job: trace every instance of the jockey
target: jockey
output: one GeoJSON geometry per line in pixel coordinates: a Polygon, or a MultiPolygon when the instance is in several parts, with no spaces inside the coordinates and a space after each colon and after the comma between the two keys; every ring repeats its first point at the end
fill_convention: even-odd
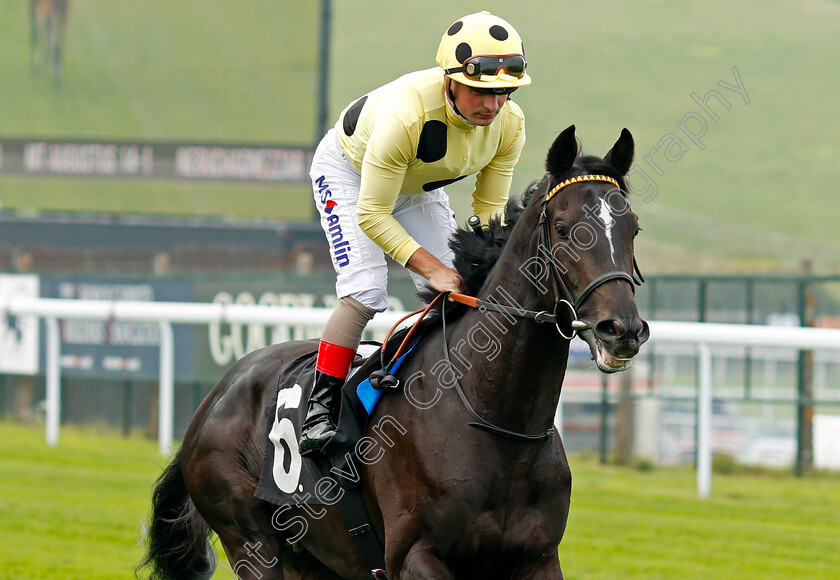
{"type": "Polygon", "coordinates": [[[519,87],[530,84],[521,37],[508,22],[485,11],[460,18],[445,31],[436,56],[438,67],[410,73],[376,89],[347,106],[316,149],[310,171],[315,201],[329,245],[337,280],[338,304],[325,326],[319,346],[315,382],[299,444],[302,456],[318,450],[334,435],[338,399],[368,321],[388,306],[386,254],[409,271],[418,289],[427,285],[440,292],[461,290],[462,278],[452,267],[453,254],[447,242],[457,227],[444,186],[477,173],[472,200],[473,211],[485,225],[490,217],[504,212],[515,166],[525,142],[524,113],[508,96],[519,87]]]}

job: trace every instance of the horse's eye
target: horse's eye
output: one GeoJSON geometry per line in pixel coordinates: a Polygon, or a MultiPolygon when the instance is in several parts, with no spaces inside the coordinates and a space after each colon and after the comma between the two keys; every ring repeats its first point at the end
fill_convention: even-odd
{"type": "Polygon", "coordinates": [[[555,224],[555,228],[558,235],[561,239],[568,239],[569,235],[569,231],[565,225],[559,223],[555,224]]]}
{"type": "Polygon", "coordinates": [[[638,227],[637,227],[634,232],[634,238],[638,235],[641,230],[642,232],[642,229],[638,227]]]}

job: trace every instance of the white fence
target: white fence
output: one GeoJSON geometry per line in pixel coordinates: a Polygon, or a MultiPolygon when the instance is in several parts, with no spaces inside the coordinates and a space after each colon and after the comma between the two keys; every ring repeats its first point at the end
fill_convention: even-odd
{"type": "MultiPolygon", "coordinates": [[[[159,323],[161,331],[159,397],[159,447],[162,454],[167,455],[172,448],[174,416],[174,344],[171,324],[256,323],[281,327],[295,325],[324,325],[331,313],[328,309],[206,303],[89,301],[0,296],[0,315],[32,316],[45,319],[47,331],[46,390],[46,439],[49,446],[58,444],[60,419],[60,350],[59,319],[155,321],[159,323]]],[[[840,330],[793,327],[653,321],[651,325],[651,343],[685,343],[697,345],[699,361],[699,396],[697,462],[698,495],[708,497],[711,491],[711,477],[712,359],[710,345],[792,348],[802,350],[840,350],[840,330]]],[[[368,326],[371,330],[388,329],[406,313],[386,312],[377,315],[368,326]]]]}

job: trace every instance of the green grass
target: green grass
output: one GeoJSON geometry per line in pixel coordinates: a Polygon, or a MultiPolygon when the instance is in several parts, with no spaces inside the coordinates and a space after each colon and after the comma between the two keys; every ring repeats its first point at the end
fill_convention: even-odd
{"type": "Polygon", "coordinates": [[[141,524],[149,508],[151,484],[160,472],[163,461],[153,441],[137,438],[123,439],[90,430],[62,429],[58,448],[49,448],[45,445],[43,428],[28,427],[2,422],[0,428],[0,535],[4,548],[0,554],[0,578],[28,580],[63,579],[100,579],[129,578],[142,553],[138,545],[141,524]]]}
{"type": "Polygon", "coordinates": [[[836,578],[840,565],[840,555],[836,550],[837,529],[840,524],[840,489],[836,475],[796,479],[787,474],[740,476],[714,475],[712,498],[704,501],[697,498],[696,477],[693,471],[680,469],[646,472],[616,467],[604,467],[574,456],[570,459],[573,475],[572,506],[566,536],[559,550],[566,577],[594,579],[628,578],[663,579],[803,579],[836,578]]]}
{"type": "MultiPolygon", "coordinates": [[[[578,579],[756,579],[836,579],[840,564],[836,543],[840,514],[840,477],[822,474],[796,479],[787,474],[719,475],[714,476],[712,499],[697,500],[694,472],[685,469],[642,471],[626,467],[600,466],[592,456],[570,456],[573,475],[572,507],[566,534],[559,553],[566,577],[578,579]]],[[[141,556],[140,527],[148,512],[151,488],[164,463],[153,441],[136,437],[125,439],[103,430],[63,427],[58,448],[45,447],[43,428],[0,421],[0,545],[0,579],[33,580],[103,579],[128,578],[141,556]]],[[[230,578],[220,569],[214,578],[230,578]]]]}
{"type": "MultiPolygon", "coordinates": [[[[296,2],[293,19],[287,18],[286,3],[258,0],[250,1],[174,2],[151,0],[140,6],[129,2],[73,1],[70,6],[64,76],[61,88],[56,91],[46,70],[35,76],[29,71],[28,2],[0,0],[0,137],[83,138],[170,141],[276,143],[309,147],[315,138],[315,92],[317,73],[317,4],[296,2]]],[[[249,184],[167,181],[163,182],[29,178],[0,178],[0,199],[4,209],[107,213],[166,214],[255,218],[309,219],[312,215],[310,188],[306,185],[269,186],[249,184]]]]}
{"type": "Polygon", "coordinates": [[[318,16],[317,8],[300,1],[294,4],[294,21],[287,18],[286,6],[269,0],[189,2],[146,1],[142,9],[129,2],[102,2],[91,0],[76,0],[71,3],[67,29],[63,84],[59,90],[54,90],[47,70],[35,76],[29,72],[28,3],[15,0],[0,0],[0,40],[3,83],[0,131],[5,136],[49,136],[165,140],[231,140],[309,144],[314,137],[315,103],[311,97],[316,85],[317,38],[312,35],[318,16]]]}
{"type": "Polygon", "coordinates": [[[74,179],[12,177],[3,180],[3,199],[19,199],[27,201],[20,208],[23,213],[37,213],[36,208],[49,207],[51,211],[72,213],[82,209],[86,212],[113,214],[168,215],[175,200],[185,215],[250,219],[265,219],[276,218],[276,205],[283,205],[283,219],[305,221],[312,217],[314,210],[311,205],[312,193],[310,189],[293,184],[269,185],[254,183],[245,185],[222,182],[152,181],[117,181],[106,179],[93,181],[74,179]]]}
{"type": "MultiPolygon", "coordinates": [[[[533,84],[514,95],[527,114],[528,141],[514,179],[514,192],[542,173],[542,161],[553,136],[570,124],[576,124],[586,151],[604,154],[625,126],[635,134],[639,162],[652,175],[643,158],[668,133],[678,134],[689,147],[676,163],[654,155],[664,175],[654,177],[660,192],[654,203],[635,202],[644,230],[638,245],[648,271],[794,269],[803,253],[814,255],[817,271],[840,271],[840,234],[832,219],[836,209],[835,160],[840,158],[836,106],[840,77],[836,73],[836,55],[840,53],[840,3],[832,0],[752,0],[691,2],[597,0],[581,5],[544,2],[465,1],[429,0],[420,11],[387,0],[334,0],[329,99],[331,121],[350,100],[404,72],[432,65],[437,44],[445,25],[467,12],[486,8],[512,21],[524,38],[533,84]],[[700,110],[689,94],[720,90],[732,108],[712,104],[720,118],[709,123],[701,150],[676,128],[686,113],[700,110]],[[716,83],[734,81],[732,67],[737,67],[750,102],[716,83]]],[[[315,3],[218,0],[199,3],[149,0],[142,11],[127,2],[74,1],[71,11],[64,87],[54,92],[46,79],[29,75],[24,2],[0,0],[0,55],[0,136],[26,135],[284,142],[311,143],[314,134],[317,40],[315,3]]],[[[127,182],[100,183],[96,196],[84,194],[84,182],[52,189],[55,182],[35,179],[0,185],[4,208],[74,211],[139,211],[158,213],[293,218],[310,215],[307,188],[265,188],[262,196],[244,196],[235,208],[228,201],[245,187],[169,184],[138,185],[127,182]]],[[[460,221],[468,215],[469,185],[462,182],[451,191],[460,221]]]]}

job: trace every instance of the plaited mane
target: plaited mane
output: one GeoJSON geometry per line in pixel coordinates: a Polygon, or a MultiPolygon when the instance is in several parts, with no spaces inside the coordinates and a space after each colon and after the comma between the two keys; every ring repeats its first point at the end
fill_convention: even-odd
{"type": "MultiPolygon", "coordinates": [[[[511,198],[506,206],[504,227],[499,218],[491,219],[489,227],[483,230],[482,235],[478,235],[471,230],[459,230],[450,241],[450,246],[455,255],[454,266],[464,278],[466,287],[465,293],[474,296],[478,294],[492,269],[498,260],[516,222],[529,203],[540,182],[536,179],[525,190],[519,198],[511,198]]],[[[625,181],[611,165],[599,157],[584,155],[577,158],[567,175],[594,174],[603,174],[615,179],[622,190],[626,191],[625,181]]],[[[555,176],[558,180],[566,176],[555,176]]]]}
{"type": "Polygon", "coordinates": [[[520,199],[513,198],[508,201],[505,212],[505,226],[500,217],[491,218],[489,225],[478,234],[471,230],[458,230],[452,237],[450,241],[450,247],[455,254],[454,265],[465,281],[465,293],[472,296],[477,295],[500,256],[515,224],[522,212],[531,194],[529,188],[520,199]]]}
{"type": "MultiPolygon", "coordinates": [[[[510,198],[505,209],[504,226],[500,217],[491,218],[488,225],[478,234],[471,229],[459,229],[450,240],[450,247],[455,255],[453,265],[465,281],[464,293],[473,296],[477,295],[487,279],[492,269],[498,261],[516,223],[532,197],[538,183],[534,180],[519,198],[510,198]]],[[[454,320],[466,311],[468,307],[453,303],[447,303],[447,320],[454,320]]],[[[437,294],[433,289],[418,293],[419,298],[425,302],[430,302],[437,294]]]]}
{"type": "MultiPolygon", "coordinates": [[[[479,235],[470,229],[466,230],[460,229],[451,237],[450,246],[454,253],[454,267],[462,276],[465,282],[465,294],[474,296],[478,294],[498,260],[514,226],[538,188],[540,180],[535,180],[525,190],[519,198],[512,197],[507,203],[504,222],[499,218],[491,218],[489,225],[479,235]]],[[[622,191],[627,191],[624,179],[609,163],[598,157],[589,155],[583,155],[576,158],[573,165],[565,175],[553,177],[559,180],[571,175],[590,174],[600,174],[610,176],[618,182],[622,191]]],[[[467,307],[449,302],[447,306],[447,320],[453,320],[466,312],[467,307]]],[[[433,289],[418,293],[419,298],[428,304],[437,294],[433,289]]]]}

